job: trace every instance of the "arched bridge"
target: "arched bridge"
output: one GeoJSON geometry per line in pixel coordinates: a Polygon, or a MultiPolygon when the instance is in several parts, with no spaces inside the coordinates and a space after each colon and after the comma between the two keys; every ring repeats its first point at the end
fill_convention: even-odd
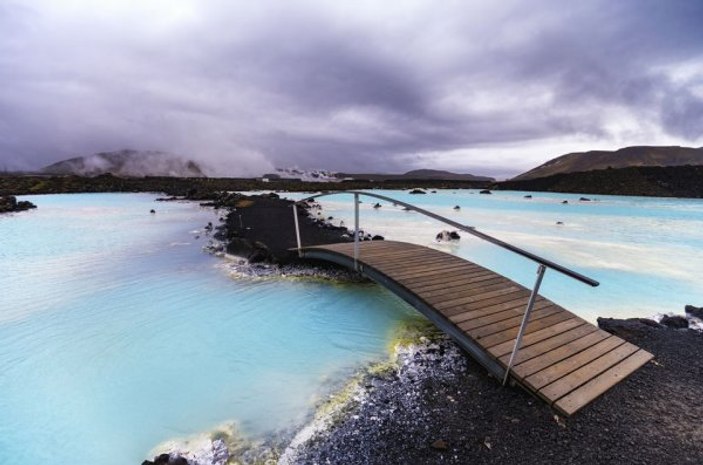
{"type": "Polygon", "coordinates": [[[546,270],[558,272],[588,286],[598,286],[598,282],[577,272],[465,225],[410,204],[379,194],[360,191],[318,193],[297,202],[293,205],[299,256],[333,262],[353,269],[393,292],[421,312],[504,384],[510,379],[543,399],[562,414],[571,415],[591,402],[651,359],[652,354],[602,330],[538,294],[546,270]],[[538,266],[534,288],[529,289],[477,264],[450,254],[410,243],[391,241],[359,241],[359,198],[363,195],[399,205],[422,214],[531,260],[538,266]],[[298,226],[297,205],[320,197],[338,194],[352,194],[354,198],[354,242],[308,247],[303,247],[298,226]]]}

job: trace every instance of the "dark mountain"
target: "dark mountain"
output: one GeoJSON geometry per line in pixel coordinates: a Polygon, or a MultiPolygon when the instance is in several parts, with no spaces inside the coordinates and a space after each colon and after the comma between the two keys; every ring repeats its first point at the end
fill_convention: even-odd
{"type": "Polygon", "coordinates": [[[495,184],[492,188],[504,190],[557,192],[588,194],[675,197],[703,198],[703,165],[691,166],[634,166],[625,168],[584,171],[569,173],[561,173],[549,176],[532,179],[516,180],[509,180],[495,184]]]}
{"type": "Polygon", "coordinates": [[[494,178],[469,174],[460,174],[446,171],[427,169],[411,170],[403,174],[360,174],[340,173],[336,174],[338,178],[352,178],[356,180],[386,181],[401,180],[435,180],[458,181],[486,181],[493,182],[494,178]]]}
{"type": "Polygon", "coordinates": [[[653,146],[632,146],[613,151],[595,151],[572,153],[555,158],[535,168],[512,179],[516,181],[534,179],[558,174],[580,172],[613,168],[621,168],[641,166],[657,166],[661,167],[691,165],[703,165],[703,148],[694,148],[674,146],[667,147],[653,146]]]}
{"type": "Polygon", "coordinates": [[[206,177],[198,164],[190,160],[185,160],[175,155],[162,152],[151,151],[122,150],[115,152],[104,152],[82,157],[73,158],[61,161],[45,167],[40,171],[45,174],[62,175],[96,176],[108,173],[122,177],[166,176],[175,177],[206,177]]]}

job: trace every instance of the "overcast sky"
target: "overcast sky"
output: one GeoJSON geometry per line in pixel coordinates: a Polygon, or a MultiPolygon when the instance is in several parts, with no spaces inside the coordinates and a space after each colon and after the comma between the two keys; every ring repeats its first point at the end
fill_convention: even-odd
{"type": "Polygon", "coordinates": [[[419,167],[502,176],[516,174],[563,153],[592,149],[612,149],[629,145],[703,145],[703,0],[507,1],[368,1],[98,0],[0,0],[0,169],[32,169],[67,157],[128,148],[174,152],[202,162],[220,174],[258,175],[275,167],[323,168],[356,172],[402,172],[419,167]]]}

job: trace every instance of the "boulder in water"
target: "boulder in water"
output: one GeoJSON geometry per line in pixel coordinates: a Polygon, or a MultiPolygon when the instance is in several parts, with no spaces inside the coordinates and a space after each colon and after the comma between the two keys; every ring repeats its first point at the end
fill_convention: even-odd
{"type": "Polygon", "coordinates": [[[451,231],[443,230],[436,235],[436,240],[442,242],[440,241],[444,241],[446,242],[459,240],[460,238],[459,234],[455,231],[451,231]]]}
{"type": "Polygon", "coordinates": [[[36,208],[36,205],[28,201],[17,201],[16,197],[11,195],[6,196],[0,196],[0,213],[11,212],[16,212],[36,208]]]}
{"type": "Polygon", "coordinates": [[[703,320],[703,307],[696,307],[692,305],[686,305],[685,308],[685,312],[688,316],[698,318],[702,320],[703,320]]]}

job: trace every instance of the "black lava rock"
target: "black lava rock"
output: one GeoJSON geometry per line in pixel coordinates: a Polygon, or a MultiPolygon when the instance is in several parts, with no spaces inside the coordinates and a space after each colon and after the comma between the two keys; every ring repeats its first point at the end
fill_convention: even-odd
{"type": "Polygon", "coordinates": [[[661,324],[674,329],[684,329],[688,328],[688,320],[683,316],[676,315],[674,316],[664,316],[660,321],[661,324]]]}
{"type": "Polygon", "coordinates": [[[0,196],[0,213],[11,212],[15,212],[27,210],[37,208],[34,204],[28,201],[17,201],[16,197],[12,195],[7,196],[0,196]]]}
{"type": "Polygon", "coordinates": [[[697,307],[690,305],[686,305],[685,308],[685,312],[687,315],[701,319],[703,319],[703,307],[697,307]]]}

